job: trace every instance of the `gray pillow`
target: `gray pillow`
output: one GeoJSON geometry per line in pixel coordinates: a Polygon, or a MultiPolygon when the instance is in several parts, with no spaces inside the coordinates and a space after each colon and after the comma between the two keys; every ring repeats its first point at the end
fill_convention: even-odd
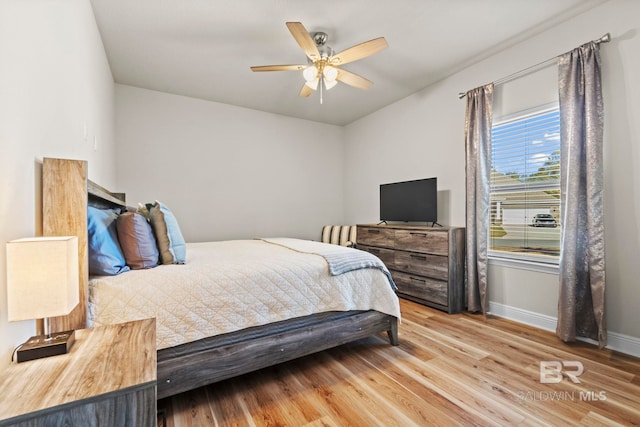
{"type": "Polygon", "coordinates": [[[134,212],[125,212],[120,215],[116,221],[119,242],[127,264],[132,269],[144,269],[158,266],[159,254],[155,237],[150,225],[147,221],[145,217],[134,212]]]}

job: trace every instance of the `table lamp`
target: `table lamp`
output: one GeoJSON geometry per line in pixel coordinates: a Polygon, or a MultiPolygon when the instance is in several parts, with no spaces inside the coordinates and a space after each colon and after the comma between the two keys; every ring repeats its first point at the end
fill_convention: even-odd
{"type": "Polygon", "coordinates": [[[68,353],[75,339],[74,331],[51,333],[50,317],[68,315],[79,302],[79,276],[78,241],[76,236],[66,236],[64,237],[39,237],[14,240],[7,243],[7,293],[8,321],[17,321],[33,319],[44,319],[44,335],[32,337],[17,349],[17,361],[19,362],[68,353]]]}

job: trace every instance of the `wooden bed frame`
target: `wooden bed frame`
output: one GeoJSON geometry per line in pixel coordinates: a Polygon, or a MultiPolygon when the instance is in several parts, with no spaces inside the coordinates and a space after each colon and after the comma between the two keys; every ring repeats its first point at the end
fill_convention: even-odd
{"type": "MultiPolygon", "coordinates": [[[[398,345],[397,317],[371,310],[365,311],[331,312],[302,317],[207,338],[158,351],[157,364],[157,398],[159,399],[306,355],[386,331],[392,345],[398,345]]],[[[78,237],[80,269],[80,303],[69,315],[53,318],[51,324],[54,331],[86,328],[88,268],[87,206],[108,207],[125,206],[125,195],[121,193],[112,193],[87,179],[87,161],[45,158],[43,162],[42,180],[43,204],[43,236],[74,235],[78,237]]]]}

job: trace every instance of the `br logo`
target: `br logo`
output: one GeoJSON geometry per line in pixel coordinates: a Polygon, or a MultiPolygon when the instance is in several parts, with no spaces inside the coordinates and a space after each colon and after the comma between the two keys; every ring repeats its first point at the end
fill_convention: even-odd
{"type": "Polygon", "coordinates": [[[585,371],[582,363],[578,361],[540,361],[540,383],[559,383],[563,380],[563,376],[568,377],[575,384],[581,383],[578,377],[585,371]]]}

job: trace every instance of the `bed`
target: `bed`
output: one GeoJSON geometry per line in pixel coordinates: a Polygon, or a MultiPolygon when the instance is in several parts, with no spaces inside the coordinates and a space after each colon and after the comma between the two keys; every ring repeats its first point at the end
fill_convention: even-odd
{"type": "MultiPolygon", "coordinates": [[[[399,306],[394,292],[395,308],[390,308],[388,303],[376,307],[376,297],[371,296],[368,307],[366,301],[360,301],[357,310],[348,305],[323,307],[321,312],[293,311],[282,317],[272,317],[267,306],[262,308],[263,318],[257,322],[244,324],[234,318],[219,330],[204,329],[187,335],[179,342],[160,334],[157,350],[158,371],[157,395],[159,399],[366,337],[386,332],[392,345],[398,345],[399,306]]],[[[77,235],[79,242],[80,280],[80,304],[68,315],[52,319],[52,329],[60,331],[147,317],[162,317],[162,314],[143,311],[131,314],[120,308],[107,317],[95,316],[100,309],[95,301],[89,302],[89,294],[104,301],[114,300],[107,291],[100,295],[101,278],[92,278],[89,291],[87,235],[87,206],[106,208],[125,206],[125,194],[110,192],[87,179],[87,165],[86,161],[44,158],[42,171],[43,213],[43,235],[77,235]]],[[[266,248],[279,259],[285,251],[291,251],[302,266],[306,263],[305,258],[317,263],[319,258],[304,251],[283,247],[289,242],[254,240],[243,242],[219,242],[188,245],[187,252],[193,256],[184,266],[161,266],[149,270],[128,272],[114,277],[125,283],[136,275],[154,276],[153,281],[181,268],[186,271],[197,266],[199,257],[205,259],[202,251],[212,251],[226,256],[232,246],[239,245],[260,252],[266,248]]],[[[342,286],[353,287],[371,276],[379,281],[387,279],[381,271],[372,272],[363,269],[344,273],[342,286]]],[[[252,283],[262,280],[248,277],[243,282],[252,283]]],[[[270,268],[274,264],[270,258],[262,263],[270,268]]],[[[252,307],[260,307],[261,303],[254,300],[252,307]]]]}

